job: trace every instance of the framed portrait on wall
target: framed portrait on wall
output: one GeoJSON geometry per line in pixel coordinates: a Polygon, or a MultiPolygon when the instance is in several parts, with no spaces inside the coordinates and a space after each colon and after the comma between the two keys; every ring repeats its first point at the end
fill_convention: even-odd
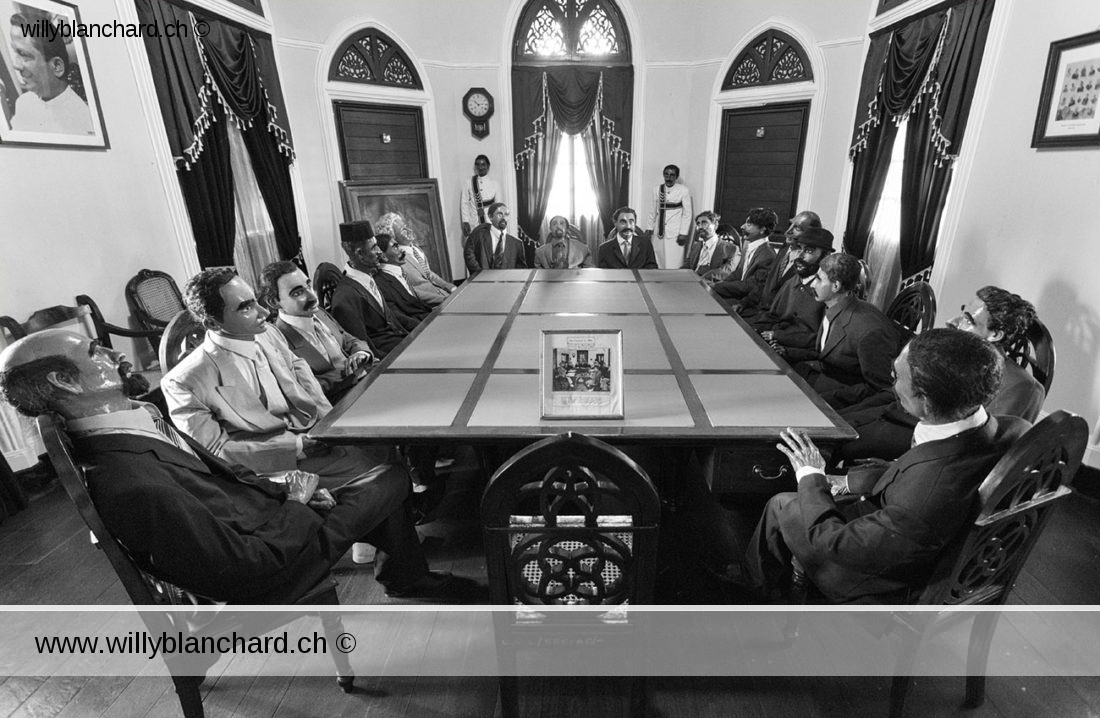
{"type": "Polygon", "coordinates": [[[404,221],[405,231],[412,234],[414,243],[426,254],[431,268],[448,281],[453,281],[449,256],[447,248],[437,179],[421,179],[401,182],[340,181],[345,221],[369,220],[375,225],[383,215],[393,212],[399,214],[404,221]]]}
{"type": "Polygon", "coordinates": [[[623,388],[622,330],[542,330],[542,343],[540,367],[541,415],[543,419],[620,419],[624,417],[623,388]]]}
{"type": "Polygon", "coordinates": [[[1100,145],[1100,31],[1053,42],[1050,47],[1031,147],[1037,148],[1100,145]]]}
{"type": "Polygon", "coordinates": [[[0,0],[0,143],[102,149],[109,146],[84,35],[85,31],[77,7],[61,0],[0,0]]]}

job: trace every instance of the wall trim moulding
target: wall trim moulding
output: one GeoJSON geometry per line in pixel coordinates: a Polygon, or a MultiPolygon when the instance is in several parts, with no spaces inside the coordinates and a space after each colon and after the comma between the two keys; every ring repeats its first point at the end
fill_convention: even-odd
{"type": "Polygon", "coordinates": [[[721,65],[726,61],[722,58],[709,59],[696,61],[657,61],[643,63],[649,69],[693,69],[717,65],[721,65]]]}
{"type": "Polygon", "coordinates": [[[500,63],[471,63],[455,62],[440,60],[422,60],[421,64],[426,67],[431,67],[450,70],[473,70],[498,71],[502,68],[500,63]]]}

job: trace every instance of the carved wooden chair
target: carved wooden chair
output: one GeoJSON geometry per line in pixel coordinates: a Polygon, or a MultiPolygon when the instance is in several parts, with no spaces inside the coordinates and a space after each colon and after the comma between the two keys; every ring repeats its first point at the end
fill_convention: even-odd
{"type": "MultiPolygon", "coordinates": [[[[151,635],[176,635],[178,631],[186,638],[192,636],[228,636],[241,628],[241,617],[230,611],[220,611],[211,622],[196,628],[191,621],[195,613],[186,609],[191,606],[217,603],[158,578],[140,568],[126,549],[105,526],[87,490],[84,467],[74,462],[68,438],[51,417],[44,416],[37,418],[37,425],[51,461],[65,490],[91,532],[97,547],[103,550],[134,606],[161,606],[164,610],[142,610],[140,614],[151,635]]],[[[204,712],[199,689],[205,674],[195,675],[196,663],[189,661],[182,663],[178,656],[166,653],[163,657],[172,677],[185,718],[202,718],[204,712]]],[[[354,676],[347,656],[336,649],[337,639],[345,631],[339,613],[319,611],[329,650],[338,672],[337,681],[342,690],[349,693],[353,688],[354,676]]],[[[329,574],[295,601],[295,605],[339,605],[335,579],[329,574]]],[[[270,631],[297,617],[298,613],[273,613],[251,614],[248,630],[254,630],[257,615],[264,616],[262,630],[270,631]]],[[[218,660],[218,655],[206,657],[203,673],[218,660]]]]}
{"type": "MultiPolygon", "coordinates": [[[[482,496],[481,515],[492,603],[500,605],[644,605],[652,602],[660,506],[657,493],[646,472],[622,452],[595,439],[568,432],[539,442],[520,451],[497,470],[482,496]]],[[[578,644],[567,636],[598,636],[602,645],[611,645],[641,630],[627,612],[547,612],[519,609],[514,612],[494,612],[499,662],[502,715],[507,718],[518,715],[519,703],[516,653],[523,647],[578,644]]],[[[631,714],[644,715],[644,678],[631,679],[631,714]]]]}
{"type": "Polygon", "coordinates": [[[134,330],[112,324],[106,321],[97,304],[87,295],[78,295],[75,306],[57,305],[36,311],[26,321],[21,323],[8,316],[0,317],[0,326],[7,334],[9,340],[16,340],[38,331],[49,328],[63,328],[84,333],[90,337],[95,338],[104,346],[112,348],[111,336],[122,336],[132,338],[151,338],[158,333],[145,330],[134,330]]]}
{"type": "Polygon", "coordinates": [[[936,298],[931,286],[925,282],[919,282],[903,290],[893,300],[885,313],[900,326],[907,330],[910,336],[921,333],[933,327],[936,314],[936,298]]]}
{"type": "Polygon", "coordinates": [[[140,324],[147,330],[157,332],[157,336],[149,337],[154,349],[159,352],[160,335],[178,312],[184,309],[181,293],[175,281],[169,274],[157,270],[142,269],[126,284],[125,293],[128,304],[140,324]]]}
{"type": "Polygon", "coordinates": [[[192,316],[188,310],[184,309],[177,313],[166,326],[160,342],[159,353],[159,359],[162,371],[166,373],[176,366],[180,361],[203,342],[205,335],[205,327],[192,316]]]}
{"type": "Polygon", "coordinates": [[[1048,395],[1053,380],[1056,358],[1052,336],[1044,324],[1036,318],[1029,328],[1026,334],[1008,348],[1007,353],[1007,358],[1022,367],[1030,370],[1035,378],[1042,386],[1048,395]]]}
{"type": "Polygon", "coordinates": [[[318,265],[313,278],[313,287],[317,295],[321,308],[327,311],[331,311],[332,295],[337,284],[344,275],[342,271],[335,265],[324,261],[318,265]]]}
{"type": "MultiPolygon", "coordinates": [[[[1080,417],[1058,410],[1034,426],[1011,447],[980,485],[974,522],[945,548],[914,603],[923,606],[945,606],[943,611],[896,612],[892,614],[893,631],[903,638],[891,688],[890,717],[901,718],[919,649],[931,637],[964,620],[973,619],[968,647],[965,707],[972,708],[983,704],[986,666],[999,611],[977,613],[950,610],[968,606],[1005,604],[1020,572],[1058,501],[1072,493],[1069,487],[1081,463],[1088,438],[1088,424],[1080,417]]],[[[792,602],[804,602],[807,583],[796,562],[792,602]]],[[[784,632],[788,641],[797,637],[797,620],[788,620],[784,632]]]]}

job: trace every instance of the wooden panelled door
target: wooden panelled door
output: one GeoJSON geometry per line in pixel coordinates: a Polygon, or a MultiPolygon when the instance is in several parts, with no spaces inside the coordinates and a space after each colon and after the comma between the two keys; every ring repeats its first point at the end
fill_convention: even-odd
{"type": "Polygon", "coordinates": [[[798,190],[802,166],[809,109],[809,101],[739,109],[728,109],[723,112],[720,150],[717,176],[715,206],[723,221],[739,228],[751,208],[765,207],[776,211],[779,221],[771,241],[781,241],[789,219],[797,212],[798,190]]]}
{"type": "Polygon", "coordinates": [[[428,177],[423,117],[420,108],[413,107],[340,102],[333,102],[340,148],[343,177],[348,180],[391,180],[424,179],[428,177]]]}

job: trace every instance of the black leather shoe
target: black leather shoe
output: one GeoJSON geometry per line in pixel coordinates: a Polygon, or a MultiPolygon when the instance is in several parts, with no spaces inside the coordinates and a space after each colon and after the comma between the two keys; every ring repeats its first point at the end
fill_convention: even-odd
{"type": "Polygon", "coordinates": [[[447,596],[449,587],[455,580],[453,575],[446,571],[430,571],[410,584],[400,587],[387,588],[386,595],[392,598],[422,598],[426,599],[435,598],[443,598],[447,596]]]}

